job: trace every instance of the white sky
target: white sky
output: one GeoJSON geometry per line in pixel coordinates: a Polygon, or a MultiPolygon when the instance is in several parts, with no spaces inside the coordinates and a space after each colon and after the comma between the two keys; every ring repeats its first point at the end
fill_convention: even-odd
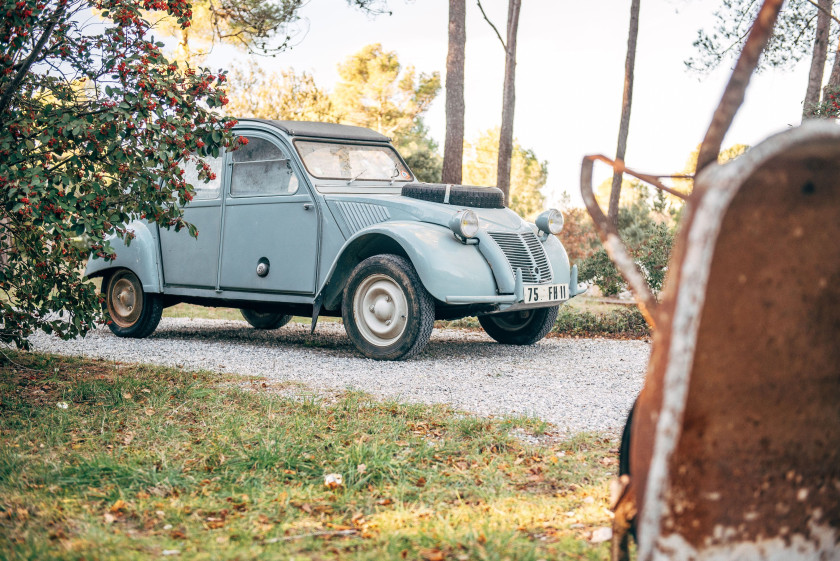
{"type": "MultiPolygon", "coordinates": [[[[514,134],[522,146],[533,149],[541,160],[549,161],[549,179],[545,191],[548,206],[556,205],[563,190],[570,193],[573,204],[580,205],[579,174],[581,157],[592,152],[614,156],[620,113],[630,0],[587,0],[569,3],[556,0],[523,0],[519,31],[514,134]]],[[[626,164],[641,171],[662,174],[679,171],[704,134],[729,75],[728,67],[702,78],[686,72],[683,61],[694,53],[692,44],[699,26],[709,23],[713,3],[696,0],[642,0],[632,112],[626,164]]],[[[413,64],[419,72],[439,71],[445,78],[448,16],[448,0],[388,0],[394,15],[372,18],[348,7],[343,0],[310,0],[300,13],[308,20],[308,31],[294,48],[273,58],[260,59],[266,69],[292,68],[311,72],[321,88],[331,89],[338,78],[336,64],[368,44],[379,42],[388,50],[396,51],[403,65],[413,64]]],[[[504,53],[497,37],[482,18],[474,0],[467,0],[466,103],[466,138],[500,124],[504,53]]],[[[791,72],[767,72],[754,77],[744,103],[723,145],[742,143],[753,145],[770,134],[799,123],[808,70],[804,62],[791,72]]],[[[442,149],[445,130],[443,89],[424,119],[442,149]]],[[[507,0],[483,0],[484,7],[502,33],[506,22],[507,0]]],[[[229,49],[217,49],[206,64],[214,68],[246,57],[229,49]]]]}

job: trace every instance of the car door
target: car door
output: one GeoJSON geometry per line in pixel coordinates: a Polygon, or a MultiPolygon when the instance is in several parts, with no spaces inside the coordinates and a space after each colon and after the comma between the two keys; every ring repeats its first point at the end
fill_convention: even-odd
{"type": "Polygon", "coordinates": [[[222,290],[273,292],[312,294],[315,290],[318,253],[318,210],[310,193],[304,184],[287,148],[268,135],[255,132],[244,134],[248,141],[246,145],[232,152],[228,163],[230,179],[225,197],[222,219],[222,242],[220,284],[222,290]]]}
{"type": "Polygon", "coordinates": [[[224,153],[216,157],[204,157],[210,168],[210,182],[199,178],[194,159],[181,163],[186,182],[195,188],[194,199],[183,208],[184,219],[196,226],[199,234],[193,238],[185,228],[177,232],[173,229],[160,228],[161,249],[164,283],[168,286],[199,288],[216,288],[219,258],[220,230],[222,210],[222,173],[224,153]]]}

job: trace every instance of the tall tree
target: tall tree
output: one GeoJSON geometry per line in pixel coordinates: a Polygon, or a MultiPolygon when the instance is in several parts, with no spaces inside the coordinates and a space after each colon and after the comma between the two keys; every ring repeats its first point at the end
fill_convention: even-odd
{"type": "MultiPolygon", "coordinates": [[[[615,161],[623,166],[626,151],[632,100],[636,48],[639,22],[640,0],[632,0],[631,5],[626,58],[625,63],[625,74],[621,115],[616,154],[615,161]]],[[[614,171],[608,210],[608,219],[617,225],[618,221],[618,214],[623,174],[620,168],[614,171]]]]}
{"type": "MultiPolygon", "coordinates": [[[[514,141],[512,151],[510,173],[512,179],[508,206],[522,216],[532,219],[544,209],[545,199],[542,192],[548,178],[548,164],[538,158],[534,151],[523,147],[514,141]]],[[[497,185],[497,167],[493,165],[492,156],[498,152],[500,133],[499,127],[480,133],[475,142],[465,142],[464,167],[464,183],[476,185],[497,185]]]]}
{"type": "Polygon", "coordinates": [[[419,180],[431,182],[441,182],[441,161],[437,145],[431,138],[421,118],[441,88],[438,73],[417,75],[411,66],[403,70],[395,52],[385,51],[379,44],[368,46],[348,58],[338,67],[342,80],[333,93],[319,87],[311,76],[305,72],[298,74],[291,69],[268,73],[256,64],[235,70],[231,75],[229,93],[232,100],[225,108],[230,116],[275,119],[310,120],[350,124],[372,128],[390,136],[419,180]]]}
{"type": "Polygon", "coordinates": [[[417,74],[415,68],[410,65],[403,69],[395,52],[385,50],[381,44],[372,44],[361,49],[338,66],[340,81],[336,86],[332,96],[334,105],[344,123],[371,128],[387,136],[398,137],[408,133],[414,128],[416,119],[425,112],[440,90],[440,76],[438,72],[417,74]]]}
{"type": "Polygon", "coordinates": [[[803,105],[803,118],[806,118],[820,101],[824,70],[827,57],[827,51],[831,19],[832,0],[818,0],[817,21],[808,84],[803,105]]]}
{"type": "MultiPolygon", "coordinates": [[[[811,56],[811,72],[809,72],[807,94],[804,104],[804,113],[809,113],[809,108],[820,102],[819,95],[814,100],[812,84],[818,75],[822,78],[822,71],[827,61],[827,52],[816,44],[820,36],[818,32],[826,17],[829,21],[827,42],[837,41],[840,20],[835,16],[837,0],[787,0],[783,6],[769,41],[761,56],[757,70],[769,68],[785,69],[790,68],[806,57],[811,56]]],[[[740,53],[761,3],[751,0],[721,0],[721,4],[714,14],[714,22],[712,30],[700,29],[694,44],[697,49],[697,54],[686,61],[687,67],[698,72],[707,72],[732,59],[740,53]]],[[[840,87],[840,45],[838,45],[828,86],[840,87]]]]}
{"type": "MultiPolygon", "coordinates": [[[[195,191],[185,182],[179,162],[187,158],[205,180],[212,173],[201,157],[218,154],[221,146],[233,146],[232,120],[219,117],[213,110],[228,102],[222,87],[226,75],[202,69],[182,71],[163,56],[159,45],[148,40],[150,25],[134,0],[81,1],[2,0],[0,26],[0,241],[6,251],[0,277],[0,342],[28,346],[27,336],[39,329],[68,338],[83,334],[104,318],[94,284],[80,277],[89,254],[108,260],[115,255],[106,238],[110,233],[129,240],[135,235],[124,226],[132,217],[147,216],[163,227],[196,229],[185,223],[179,210],[195,191]],[[92,22],[88,16],[93,8],[101,9],[101,21],[92,22]]],[[[147,2],[153,14],[168,13],[185,27],[191,22],[188,2],[147,2]]]]}
{"type": "Polygon", "coordinates": [[[305,72],[297,74],[291,69],[267,73],[252,61],[247,67],[235,67],[230,75],[228,92],[232,101],[224,108],[227,114],[236,117],[252,117],[282,120],[301,120],[331,122],[340,122],[341,116],[334,105],[328,92],[318,87],[311,75],[305,72]]]}
{"type": "Polygon", "coordinates": [[[510,204],[510,181],[511,159],[513,144],[513,129],[515,102],[515,72],[517,39],[521,0],[509,0],[506,33],[506,42],[503,38],[484,10],[480,0],[476,0],[484,18],[496,34],[505,52],[505,71],[503,88],[502,115],[497,163],[497,186],[503,191],[506,204],[510,204]]]}
{"type": "Polygon", "coordinates": [[[449,0],[449,30],[445,88],[446,92],[445,110],[446,118],[446,130],[444,146],[442,181],[446,183],[460,184],[462,180],[465,105],[464,94],[465,53],[466,33],[465,23],[466,13],[465,0],[449,0]]]}
{"type": "MultiPolygon", "coordinates": [[[[180,39],[175,55],[177,59],[193,63],[202,61],[217,43],[233,44],[252,54],[271,55],[284,51],[292,45],[295,37],[304,32],[297,25],[300,20],[299,10],[307,3],[303,0],[195,0],[192,4],[192,25],[184,28],[171,19],[161,22],[161,30],[180,39]]],[[[389,14],[386,0],[346,0],[347,4],[368,14],[389,14]]]]}

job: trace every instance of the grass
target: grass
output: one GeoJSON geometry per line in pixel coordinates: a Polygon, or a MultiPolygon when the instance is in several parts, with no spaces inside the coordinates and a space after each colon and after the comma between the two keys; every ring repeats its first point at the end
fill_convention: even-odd
{"type": "Polygon", "coordinates": [[[177,554],[179,559],[483,559],[607,559],[608,545],[588,543],[592,529],[610,525],[605,484],[615,469],[615,442],[592,434],[558,441],[546,423],[529,417],[494,419],[471,417],[444,407],[381,402],[351,391],[329,398],[308,395],[299,387],[273,385],[260,380],[206,373],[186,373],[171,369],[12,352],[0,359],[0,559],[140,559],[177,554]],[[333,489],[325,487],[325,474],[342,474],[343,484],[333,489]],[[516,435],[540,436],[541,445],[528,445],[516,435]]]}

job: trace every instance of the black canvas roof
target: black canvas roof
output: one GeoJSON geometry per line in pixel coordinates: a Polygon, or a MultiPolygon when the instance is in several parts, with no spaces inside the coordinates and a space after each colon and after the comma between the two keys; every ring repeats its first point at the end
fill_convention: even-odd
{"type": "Polygon", "coordinates": [[[378,141],[390,141],[389,137],[367,128],[340,124],[305,121],[295,121],[256,119],[240,119],[239,122],[244,124],[250,121],[255,121],[273,126],[282,130],[291,136],[321,138],[333,138],[347,140],[378,141]]]}

